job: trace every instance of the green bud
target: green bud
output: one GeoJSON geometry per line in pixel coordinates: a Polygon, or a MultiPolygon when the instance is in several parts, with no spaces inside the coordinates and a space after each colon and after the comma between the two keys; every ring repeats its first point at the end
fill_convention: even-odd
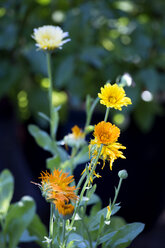
{"type": "Polygon", "coordinates": [[[121,172],[120,170],[118,174],[119,178],[126,179],[128,176],[128,174],[126,170],[121,170],[121,172]]]}
{"type": "Polygon", "coordinates": [[[94,130],[94,126],[92,125],[90,125],[86,127],[85,130],[86,135],[87,134],[93,131],[94,130]]]}

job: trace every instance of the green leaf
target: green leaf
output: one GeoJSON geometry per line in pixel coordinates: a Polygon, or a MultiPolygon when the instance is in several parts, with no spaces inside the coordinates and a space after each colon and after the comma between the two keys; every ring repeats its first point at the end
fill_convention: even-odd
{"type": "Polygon", "coordinates": [[[0,247],[2,248],[6,248],[4,237],[4,235],[1,231],[0,234],[0,247]]]}
{"type": "Polygon", "coordinates": [[[58,147],[58,151],[62,162],[64,162],[69,159],[68,153],[61,147],[58,147]]]}
{"type": "Polygon", "coordinates": [[[15,248],[17,245],[24,231],[28,226],[31,222],[34,216],[35,212],[35,204],[34,200],[30,197],[28,196],[24,196],[20,201],[11,205],[8,212],[8,215],[6,216],[4,228],[5,233],[8,235],[9,239],[9,248],[15,248]]]}
{"type": "Polygon", "coordinates": [[[7,212],[10,204],[11,199],[12,199],[14,188],[14,179],[12,175],[9,170],[6,169],[2,171],[0,175],[0,218],[4,216],[7,212]]]}
{"type": "Polygon", "coordinates": [[[19,242],[23,242],[23,243],[36,241],[38,239],[34,236],[30,236],[28,231],[26,230],[25,230],[22,235],[19,241],[19,242]]]}
{"type": "Polygon", "coordinates": [[[60,164],[61,160],[59,156],[55,156],[51,158],[49,158],[46,160],[46,164],[47,168],[51,170],[52,172],[55,168],[56,169],[60,168],[60,164]]]}
{"type": "Polygon", "coordinates": [[[45,131],[41,130],[35,125],[30,125],[29,124],[28,129],[30,133],[34,138],[37,144],[43,148],[43,149],[52,153],[53,155],[54,153],[54,148],[53,143],[50,137],[45,131]]]}
{"type": "Polygon", "coordinates": [[[45,248],[46,246],[46,244],[42,242],[44,240],[44,236],[47,236],[48,234],[45,226],[42,222],[37,214],[36,213],[32,221],[28,227],[29,234],[32,236],[36,237],[36,241],[41,247],[45,248]]]}
{"type": "Polygon", "coordinates": [[[125,225],[126,225],[126,221],[121,217],[116,216],[112,216],[110,220],[111,221],[110,224],[110,229],[111,227],[114,231],[115,230],[125,225]]]}
{"type": "Polygon", "coordinates": [[[89,152],[88,147],[87,145],[83,147],[77,155],[77,156],[74,157],[73,161],[74,169],[77,165],[88,162],[89,160],[89,152]]]}
{"type": "Polygon", "coordinates": [[[100,197],[98,195],[94,194],[90,197],[90,198],[88,202],[87,201],[87,205],[90,205],[98,203],[100,201],[100,197]]]}
{"type": "Polygon", "coordinates": [[[105,243],[106,241],[106,247],[117,248],[125,248],[129,246],[133,239],[134,239],[142,232],[144,228],[144,224],[140,223],[131,223],[133,224],[128,224],[122,227],[115,231],[109,233],[105,235],[99,239],[99,244],[105,243]]]}
{"type": "MultiPolygon", "coordinates": [[[[97,214],[91,218],[89,229],[91,231],[93,231],[99,229],[99,226],[102,214],[103,215],[105,220],[107,212],[107,207],[106,207],[97,212],[97,214]]],[[[119,206],[115,205],[112,211],[111,215],[114,215],[120,208],[119,206]]]]}

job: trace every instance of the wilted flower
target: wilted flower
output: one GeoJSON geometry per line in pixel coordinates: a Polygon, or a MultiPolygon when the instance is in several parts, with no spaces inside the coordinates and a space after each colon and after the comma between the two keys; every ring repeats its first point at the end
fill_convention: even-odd
{"type": "Polygon", "coordinates": [[[128,96],[127,98],[124,89],[116,84],[110,85],[112,84],[108,83],[103,87],[105,88],[101,87],[101,93],[98,93],[98,97],[101,99],[100,102],[101,104],[106,105],[107,108],[116,108],[114,109],[122,110],[121,106],[127,106],[128,104],[132,104],[131,100],[128,96]]]}
{"type": "Polygon", "coordinates": [[[82,146],[86,143],[85,140],[85,135],[83,131],[76,125],[71,129],[72,131],[73,132],[69,134],[64,137],[64,141],[65,145],[69,145],[68,146],[72,147],[76,146],[78,148],[82,146]]]}
{"type": "Polygon", "coordinates": [[[34,34],[33,32],[32,38],[34,38],[36,42],[36,46],[40,48],[38,49],[49,50],[53,50],[57,48],[62,48],[63,44],[71,40],[69,39],[63,39],[69,36],[68,32],[63,32],[63,31],[60,27],[51,25],[46,25],[38,28],[36,28],[34,30],[34,34]]]}
{"type": "Polygon", "coordinates": [[[102,145],[102,147],[99,158],[103,160],[103,168],[102,166],[103,169],[105,165],[105,161],[108,160],[110,164],[110,169],[112,170],[113,161],[120,157],[121,158],[125,158],[125,157],[121,151],[118,149],[126,149],[126,147],[121,145],[120,143],[116,142],[117,141],[120,134],[120,129],[114,125],[110,124],[112,123],[102,121],[95,126],[94,132],[94,136],[95,138],[90,141],[89,149],[90,155],[90,156],[94,157],[92,159],[96,158],[101,145],[102,145]]]}

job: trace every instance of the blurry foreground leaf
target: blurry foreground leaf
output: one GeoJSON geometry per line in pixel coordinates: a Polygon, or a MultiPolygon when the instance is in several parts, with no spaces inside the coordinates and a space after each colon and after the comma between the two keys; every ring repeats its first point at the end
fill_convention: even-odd
{"type": "Polygon", "coordinates": [[[13,195],[14,185],[14,179],[12,175],[9,170],[5,169],[7,170],[3,170],[0,175],[0,218],[2,218],[7,213],[10,203],[11,200],[13,195]]]}
{"type": "Polygon", "coordinates": [[[24,196],[20,201],[11,205],[7,217],[6,215],[4,230],[7,236],[8,234],[9,238],[9,244],[8,248],[15,248],[17,245],[21,236],[32,220],[34,216],[35,212],[35,204],[34,200],[30,197],[28,196],[24,196]]]}

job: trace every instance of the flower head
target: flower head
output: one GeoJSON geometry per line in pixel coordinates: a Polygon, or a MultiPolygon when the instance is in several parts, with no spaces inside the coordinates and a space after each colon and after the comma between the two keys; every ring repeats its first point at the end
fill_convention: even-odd
{"type": "Polygon", "coordinates": [[[34,34],[33,32],[32,38],[34,38],[36,42],[36,46],[40,48],[38,49],[49,50],[53,50],[57,48],[61,48],[63,44],[71,40],[69,39],[63,39],[67,37],[68,37],[68,32],[63,32],[63,31],[60,27],[51,25],[47,25],[34,29],[34,34]]]}
{"type": "Polygon", "coordinates": [[[96,139],[99,145],[100,144],[107,144],[112,143],[116,141],[117,141],[118,138],[120,134],[120,129],[114,125],[113,125],[109,122],[101,121],[103,122],[98,123],[95,127],[94,132],[94,136],[96,139]]]}
{"type": "Polygon", "coordinates": [[[99,158],[103,160],[103,168],[102,166],[103,169],[105,165],[105,161],[108,160],[110,164],[110,169],[112,170],[113,161],[120,157],[121,158],[125,158],[125,157],[122,152],[118,149],[126,149],[126,147],[117,142],[120,132],[119,128],[114,125],[110,124],[112,123],[102,121],[95,126],[94,133],[94,140],[93,138],[90,142],[89,149],[90,156],[92,156],[92,159],[96,158],[98,154],[98,151],[100,148],[102,146],[99,158]]]}
{"type": "Polygon", "coordinates": [[[75,147],[74,146],[78,148],[85,144],[86,143],[85,140],[85,133],[76,125],[71,129],[72,131],[72,133],[70,133],[64,137],[64,141],[65,145],[67,145],[71,147],[75,147]]]}
{"type": "Polygon", "coordinates": [[[72,204],[68,203],[61,201],[63,202],[58,202],[56,203],[56,207],[58,210],[59,214],[61,214],[64,219],[67,219],[71,217],[74,211],[74,206],[72,204]]]}
{"type": "Polygon", "coordinates": [[[106,105],[106,107],[114,108],[120,110],[122,110],[121,106],[128,106],[126,105],[131,104],[131,100],[128,96],[127,98],[124,90],[123,87],[121,87],[116,84],[111,85],[110,83],[107,84],[103,87],[105,88],[101,87],[101,93],[98,93],[98,97],[101,99],[100,102],[101,104],[106,105]]]}
{"type": "Polygon", "coordinates": [[[68,176],[68,173],[63,173],[62,170],[54,170],[53,173],[46,172],[42,172],[41,175],[41,188],[43,192],[46,197],[46,199],[51,201],[55,203],[55,204],[62,201],[63,202],[69,203],[70,200],[75,201],[76,201],[78,197],[76,195],[74,191],[76,190],[75,186],[69,186],[70,183],[74,181],[73,176],[68,176]]]}
{"type": "Polygon", "coordinates": [[[84,134],[80,128],[76,125],[71,129],[72,131],[72,133],[75,139],[84,138],[84,134]]]}

